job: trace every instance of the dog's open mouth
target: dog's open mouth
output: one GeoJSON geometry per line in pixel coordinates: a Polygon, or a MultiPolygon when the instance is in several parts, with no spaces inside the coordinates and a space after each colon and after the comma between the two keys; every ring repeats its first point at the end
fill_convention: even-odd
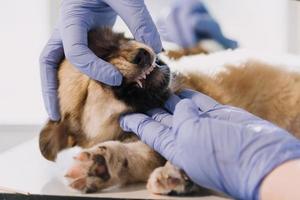
{"type": "Polygon", "coordinates": [[[155,60],[155,62],[151,63],[144,67],[140,67],[138,71],[135,74],[135,78],[129,79],[125,78],[123,84],[120,86],[113,87],[113,89],[115,96],[134,108],[136,110],[143,112],[148,110],[152,108],[161,106],[165,100],[169,97],[169,92],[168,88],[170,80],[170,70],[168,66],[159,59],[155,60]]]}
{"type": "Polygon", "coordinates": [[[152,65],[142,71],[141,75],[138,76],[135,80],[137,86],[141,88],[145,88],[147,80],[149,80],[149,79],[152,74],[156,70],[157,64],[154,62],[152,65]]]}
{"type": "Polygon", "coordinates": [[[149,89],[154,87],[156,88],[159,86],[163,87],[167,86],[167,84],[169,80],[169,76],[170,74],[168,66],[164,63],[158,59],[157,59],[149,66],[141,71],[137,77],[135,78],[133,83],[134,83],[137,88],[144,89],[149,89]]]}

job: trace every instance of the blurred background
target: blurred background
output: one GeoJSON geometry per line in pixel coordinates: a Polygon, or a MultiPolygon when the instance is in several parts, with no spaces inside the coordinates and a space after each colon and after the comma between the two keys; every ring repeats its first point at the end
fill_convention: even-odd
{"type": "MultiPolygon", "coordinates": [[[[0,133],[3,132],[11,126],[19,125],[20,130],[32,126],[37,127],[46,121],[47,117],[43,104],[40,83],[38,58],[41,51],[46,42],[49,37],[58,16],[60,0],[28,0],[24,1],[16,0],[10,0],[8,1],[0,1],[0,98],[0,133]]],[[[204,0],[207,6],[213,15],[221,25],[226,35],[238,41],[242,47],[259,51],[270,52],[276,54],[285,53],[300,54],[300,1],[292,0],[204,0]]],[[[172,0],[147,0],[146,3],[154,20],[161,14],[166,11],[172,0]]],[[[125,31],[126,28],[120,19],[115,28],[120,31],[125,31]]]]}

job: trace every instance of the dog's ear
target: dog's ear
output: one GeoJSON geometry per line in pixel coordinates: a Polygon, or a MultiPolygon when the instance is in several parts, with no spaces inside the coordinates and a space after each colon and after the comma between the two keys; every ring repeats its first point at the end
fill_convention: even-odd
{"type": "Polygon", "coordinates": [[[111,58],[116,57],[119,51],[121,43],[129,40],[125,38],[125,37],[123,33],[117,33],[113,32],[111,28],[99,28],[97,29],[91,30],[88,34],[88,38],[89,48],[100,58],[106,61],[110,60],[111,58]]]}
{"type": "Polygon", "coordinates": [[[68,136],[68,132],[66,124],[63,123],[65,122],[57,122],[49,121],[44,127],[41,132],[40,134],[39,141],[39,145],[41,153],[45,158],[51,161],[55,161],[57,154],[62,150],[66,148],[71,147],[75,145],[75,141],[73,137],[69,135],[68,136]]]}

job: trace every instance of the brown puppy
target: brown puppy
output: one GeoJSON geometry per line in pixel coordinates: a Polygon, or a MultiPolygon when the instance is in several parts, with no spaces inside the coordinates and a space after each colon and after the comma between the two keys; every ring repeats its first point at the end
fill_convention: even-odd
{"type": "Polygon", "coordinates": [[[99,29],[89,33],[90,48],[98,56],[117,67],[124,77],[122,85],[117,87],[111,87],[91,79],[72,66],[67,60],[63,61],[58,71],[59,89],[58,89],[62,119],[58,122],[51,122],[50,120],[41,133],[40,140],[40,146],[43,156],[50,160],[54,160],[58,152],[65,148],[76,145],[83,147],[90,147],[103,141],[119,139],[122,132],[118,124],[119,116],[123,113],[139,111],[142,112],[154,107],[161,106],[164,101],[168,98],[169,92],[168,88],[169,80],[169,70],[165,65],[159,68],[155,66],[156,55],[150,48],[145,45],[132,40],[128,40],[121,34],[114,33],[109,29],[99,29]]]}
{"type": "MultiPolygon", "coordinates": [[[[63,149],[76,145],[78,145],[88,149],[76,157],[76,162],[67,175],[71,180],[71,186],[84,192],[95,192],[114,185],[127,184],[141,181],[145,182],[154,169],[163,165],[164,160],[149,148],[133,136],[128,136],[124,138],[118,122],[119,116],[124,113],[137,111],[142,112],[148,109],[162,105],[169,95],[168,85],[169,79],[169,71],[167,67],[153,69],[153,64],[155,60],[155,54],[150,48],[140,43],[125,38],[120,34],[113,33],[108,29],[99,29],[89,34],[90,47],[96,55],[115,65],[125,77],[121,87],[110,87],[93,80],[81,73],[67,61],[62,62],[59,71],[59,95],[62,118],[60,122],[49,122],[42,131],[40,137],[40,148],[43,155],[50,160],[55,160],[57,153],[63,149]],[[116,141],[103,142],[109,140],[120,140],[116,141]],[[147,75],[146,80],[143,75],[147,75]]],[[[213,97],[220,102],[240,107],[273,122],[297,135],[300,131],[299,122],[299,109],[300,97],[298,92],[300,76],[277,69],[267,65],[255,62],[248,62],[243,68],[230,66],[226,72],[220,73],[215,77],[209,77],[204,75],[192,73],[177,76],[176,81],[180,88],[185,87],[194,89],[213,97]]],[[[191,188],[185,176],[179,170],[168,164],[167,166],[158,168],[151,176],[148,182],[148,187],[152,192],[166,194],[175,190],[180,193],[184,193],[191,188]]]]}
{"type": "Polygon", "coordinates": [[[62,118],[59,122],[53,122],[49,121],[41,132],[40,137],[40,148],[43,156],[50,160],[55,160],[57,153],[62,150],[71,146],[78,145],[85,148],[89,148],[104,141],[115,140],[119,140],[131,143],[110,142],[101,144],[101,145],[90,150],[89,156],[84,159],[84,164],[79,166],[85,166],[84,177],[80,177],[71,169],[68,176],[74,179],[71,185],[76,188],[86,192],[94,192],[113,185],[130,183],[133,182],[146,181],[152,171],[157,167],[162,165],[165,161],[157,154],[144,144],[136,139],[136,137],[123,134],[119,126],[119,116],[124,113],[133,112],[137,111],[142,112],[155,107],[162,106],[163,102],[168,98],[169,94],[168,83],[169,85],[169,69],[165,66],[155,67],[156,56],[152,49],[141,43],[127,39],[121,34],[114,33],[109,29],[99,29],[89,33],[89,47],[98,56],[117,67],[122,74],[124,78],[122,85],[117,87],[111,87],[91,79],[79,71],[67,61],[63,61],[59,69],[58,75],[59,81],[59,90],[60,110],[62,118]]]}

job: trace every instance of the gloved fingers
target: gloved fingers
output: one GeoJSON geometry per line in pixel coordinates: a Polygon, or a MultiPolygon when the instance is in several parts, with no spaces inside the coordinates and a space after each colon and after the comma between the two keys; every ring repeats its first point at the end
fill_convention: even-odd
{"type": "Polygon", "coordinates": [[[174,152],[174,148],[175,136],[171,133],[171,128],[157,121],[146,115],[142,114],[127,114],[129,115],[122,116],[120,120],[120,125],[123,130],[129,132],[133,132],[139,136],[141,140],[161,154],[167,159],[173,158],[174,152]]]}
{"type": "MultiPolygon", "coordinates": [[[[136,113],[134,114],[128,114],[120,118],[120,125],[123,130],[128,132],[130,131],[136,133],[139,137],[144,138],[148,137],[149,136],[149,132],[155,131],[156,132],[160,132],[164,130],[169,128],[169,127],[159,122],[144,114],[136,113]]],[[[151,132],[150,135],[152,134],[151,132]]]]}
{"type": "Polygon", "coordinates": [[[218,42],[226,49],[231,48],[229,49],[234,49],[238,48],[238,42],[234,40],[229,39],[223,35],[222,31],[221,30],[220,28],[220,32],[215,32],[217,33],[212,34],[212,37],[218,42]]]}
{"type": "Polygon", "coordinates": [[[88,47],[88,39],[87,34],[88,30],[87,25],[79,20],[69,21],[65,22],[65,24],[61,24],[61,32],[64,49],[64,51],[68,60],[82,72],[87,75],[93,79],[104,83],[113,86],[120,85],[122,82],[122,76],[120,72],[111,64],[106,62],[100,58],[97,57],[88,47]]]}
{"type": "Polygon", "coordinates": [[[243,109],[225,105],[223,105],[209,112],[209,117],[217,119],[227,121],[229,122],[247,126],[251,126],[256,124],[257,126],[265,123],[267,121],[265,121],[258,117],[250,113],[243,109]]]}
{"type": "Polygon", "coordinates": [[[160,108],[157,108],[147,111],[147,114],[153,119],[167,126],[171,127],[172,125],[172,118],[173,118],[171,114],[165,110],[160,108]]]}
{"type": "Polygon", "coordinates": [[[205,34],[213,39],[217,40],[218,41],[222,39],[223,37],[223,33],[222,35],[221,29],[219,25],[212,17],[212,16],[207,13],[198,13],[194,15],[193,16],[195,31],[198,33],[203,33],[205,36],[205,34]]]}
{"type": "Polygon", "coordinates": [[[177,37],[181,37],[180,41],[182,47],[194,47],[199,40],[206,39],[204,38],[198,38],[197,35],[196,28],[198,20],[202,19],[198,17],[200,16],[210,16],[210,15],[204,4],[201,1],[197,0],[189,0],[185,1],[178,1],[180,2],[177,6],[178,11],[174,10],[173,16],[172,17],[175,22],[172,26],[177,27],[177,37]]]}
{"type": "Polygon", "coordinates": [[[158,18],[155,23],[160,36],[163,41],[174,42],[172,39],[172,37],[170,36],[168,28],[169,28],[167,22],[168,24],[167,20],[162,17],[160,18],[158,18]]]}
{"type": "Polygon", "coordinates": [[[165,103],[164,106],[166,109],[167,110],[172,114],[174,113],[177,103],[181,101],[181,98],[178,96],[174,94],[173,93],[165,103]]]}
{"type": "Polygon", "coordinates": [[[201,111],[205,112],[214,108],[219,105],[220,105],[219,103],[210,97],[206,95],[199,92],[194,91],[192,90],[186,89],[184,90],[177,95],[181,98],[185,98],[193,100],[198,107],[199,107],[201,111]]]}
{"type": "Polygon", "coordinates": [[[221,44],[225,48],[231,48],[233,49],[238,47],[238,43],[236,41],[226,38],[222,32],[220,25],[208,14],[199,14],[193,16],[195,19],[196,23],[195,27],[195,31],[199,34],[202,34],[207,35],[221,44]]]}
{"type": "Polygon", "coordinates": [[[208,12],[203,3],[197,0],[187,0],[183,1],[176,1],[171,8],[168,15],[162,16],[157,20],[157,26],[160,34],[163,39],[167,41],[173,42],[183,47],[192,47],[197,43],[197,39],[195,31],[195,20],[194,15],[199,13],[203,14],[207,14],[208,12]]]}
{"type": "MultiPolygon", "coordinates": [[[[43,98],[45,107],[48,115],[50,119],[50,120],[55,121],[59,121],[61,117],[60,112],[59,102],[57,89],[53,89],[57,87],[54,86],[52,89],[50,88],[43,89],[43,98]]],[[[52,74],[57,73],[56,70],[52,74]]]]}
{"type": "Polygon", "coordinates": [[[192,100],[188,99],[183,99],[177,104],[174,112],[173,121],[173,127],[176,131],[177,130],[183,125],[190,120],[194,120],[194,119],[198,120],[201,114],[202,114],[198,107],[192,100]]]}
{"type": "Polygon", "coordinates": [[[239,108],[231,107],[233,106],[222,105],[210,97],[204,94],[192,90],[186,89],[181,92],[181,93],[177,95],[181,98],[185,98],[193,100],[197,106],[198,106],[201,111],[205,112],[209,111],[209,117],[221,120],[224,120],[233,123],[249,123],[259,119],[259,118],[246,111],[239,108]]]}
{"type": "Polygon", "coordinates": [[[54,121],[58,121],[60,119],[59,104],[58,96],[57,91],[58,86],[57,73],[58,66],[61,61],[64,57],[64,53],[62,43],[58,29],[55,29],[46,45],[43,50],[40,56],[40,72],[42,87],[42,91],[44,103],[47,112],[50,119],[54,121]]]}
{"type": "Polygon", "coordinates": [[[143,0],[126,0],[118,1],[104,0],[112,9],[116,11],[121,18],[122,18],[129,28],[134,37],[137,41],[142,42],[148,45],[153,48],[156,53],[158,53],[162,50],[162,46],[159,34],[153,21],[145,5],[143,0]]]}
{"type": "Polygon", "coordinates": [[[163,36],[169,35],[168,36],[167,41],[172,41],[185,48],[192,47],[196,44],[197,40],[194,30],[193,24],[190,21],[191,13],[190,8],[185,5],[184,6],[178,7],[174,7],[170,14],[169,15],[166,20],[165,19],[163,23],[158,24],[161,26],[164,23],[165,23],[165,27],[167,28],[167,34],[163,34],[163,36]],[[186,19],[190,19],[187,23],[186,19]]]}
{"type": "Polygon", "coordinates": [[[40,56],[40,62],[43,63],[47,62],[47,63],[55,65],[55,66],[57,69],[60,62],[61,62],[64,57],[63,47],[61,37],[58,29],[56,28],[55,28],[51,35],[51,36],[44,48],[40,56]]]}
{"type": "Polygon", "coordinates": [[[221,42],[221,44],[222,44],[224,48],[229,49],[227,48],[231,49],[235,49],[239,47],[239,45],[237,41],[233,40],[230,39],[224,36],[224,38],[221,42]]]}

